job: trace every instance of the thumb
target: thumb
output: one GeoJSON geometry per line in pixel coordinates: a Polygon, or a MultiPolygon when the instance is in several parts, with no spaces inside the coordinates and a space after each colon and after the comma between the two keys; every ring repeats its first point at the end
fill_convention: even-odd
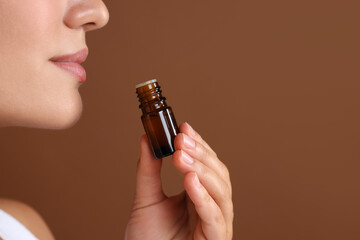
{"type": "Polygon", "coordinates": [[[162,189],[161,177],[161,173],[162,159],[158,159],[154,158],[147,136],[143,134],[140,139],[140,158],[137,165],[136,182],[136,186],[134,208],[140,208],[145,207],[159,202],[165,199],[166,197],[162,189]]]}

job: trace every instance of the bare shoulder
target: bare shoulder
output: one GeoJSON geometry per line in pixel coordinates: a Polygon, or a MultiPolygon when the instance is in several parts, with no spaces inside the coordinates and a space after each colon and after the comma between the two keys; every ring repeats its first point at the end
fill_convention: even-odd
{"type": "Polygon", "coordinates": [[[55,240],[55,239],[48,226],[44,220],[38,212],[32,207],[20,201],[12,199],[6,198],[0,198],[0,209],[1,209],[11,215],[15,218],[20,222],[30,231],[38,238],[42,240],[55,240]]]}

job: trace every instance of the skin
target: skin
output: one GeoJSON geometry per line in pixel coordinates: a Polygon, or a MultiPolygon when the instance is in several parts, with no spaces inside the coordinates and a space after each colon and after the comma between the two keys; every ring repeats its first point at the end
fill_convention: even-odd
{"type": "Polygon", "coordinates": [[[232,239],[233,231],[233,211],[231,183],[228,169],[218,158],[216,154],[194,129],[188,123],[184,123],[179,126],[180,133],[175,138],[175,152],[172,157],[173,164],[184,176],[184,191],[177,195],[168,198],[163,192],[161,181],[161,170],[162,160],[153,157],[148,140],[145,134],[141,136],[140,143],[141,154],[138,162],[136,182],[136,192],[132,212],[126,230],[125,239],[140,239],[145,240],[156,239],[161,240],[166,239],[227,240],[232,239]],[[188,164],[189,157],[193,162],[188,164]]]}
{"type": "MultiPolygon", "coordinates": [[[[0,0],[0,127],[19,126],[23,127],[61,130],[70,128],[80,119],[82,111],[82,102],[78,89],[81,85],[75,76],[54,65],[49,59],[56,56],[74,53],[86,47],[85,33],[105,26],[109,19],[109,12],[101,0],[26,0],[18,1],[0,0]]],[[[138,239],[217,239],[232,240],[233,210],[230,179],[228,169],[218,158],[216,154],[194,129],[185,123],[179,126],[181,133],[176,136],[175,141],[176,152],[172,156],[174,165],[184,176],[184,191],[178,195],[170,197],[164,195],[162,188],[160,176],[162,160],[153,158],[146,135],[140,137],[140,158],[138,164],[136,178],[136,192],[132,212],[127,225],[125,240],[138,239]],[[194,160],[190,165],[184,161],[186,156],[194,160]],[[193,142],[193,147],[186,146],[188,142],[193,142]]],[[[34,235],[43,240],[55,239],[45,221],[36,210],[24,203],[11,199],[1,198],[0,208],[12,215],[26,226],[34,235]]]]}
{"type": "Polygon", "coordinates": [[[79,119],[82,112],[82,102],[78,89],[81,84],[73,75],[59,68],[48,60],[52,57],[76,52],[86,47],[85,32],[103,27],[108,22],[109,14],[103,2],[98,0],[58,0],[54,1],[46,0],[24,0],[18,1],[0,0],[0,99],[0,126],[19,126],[35,128],[58,129],[71,128],[79,119]]]}

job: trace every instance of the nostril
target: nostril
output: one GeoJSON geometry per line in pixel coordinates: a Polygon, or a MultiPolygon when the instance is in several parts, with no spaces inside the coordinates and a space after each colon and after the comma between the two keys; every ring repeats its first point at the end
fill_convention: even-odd
{"type": "Polygon", "coordinates": [[[84,25],[82,26],[87,30],[91,30],[97,27],[97,24],[94,22],[90,22],[88,23],[87,23],[84,25]]]}
{"type": "Polygon", "coordinates": [[[90,31],[98,29],[104,26],[108,22],[109,16],[108,10],[104,4],[101,0],[90,0],[88,1],[71,1],[75,3],[68,9],[65,15],[63,20],[65,25],[70,28],[77,29],[81,27],[86,31],[90,31]]]}
{"type": "Polygon", "coordinates": [[[90,27],[98,25],[94,22],[89,22],[91,23],[87,23],[86,26],[90,26],[90,27]]]}

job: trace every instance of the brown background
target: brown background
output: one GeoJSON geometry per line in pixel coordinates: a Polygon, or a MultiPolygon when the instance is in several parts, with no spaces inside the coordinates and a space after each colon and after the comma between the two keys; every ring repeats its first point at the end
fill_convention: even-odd
{"type": "MultiPolygon", "coordinates": [[[[143,131],[134,85],[153,78],[158,79],[179,123],[187,121],[204,137],[230,169],[235,207],[234,239],[250,240],[259,239],[360,239],[360,189],[359,185],[360,103],[360,64],[359,1],[247,1],[231,0],[125,1],[106,1],[110,12],[110,22],[103,30],[89,33],[86,39],[91,52],[86,63],[88,80],[80,89],[84,105],[83,117],[73,128],[61,131],[21,128],[0,129],[0,196],[21,200],[36,208],[46,220],[57,239],[122,239],[134,192],[135,167],[139,155],[138,140],[143,131]]],[[[168,194],[174,194],[182,190],[182,176],[176,172],[167,157],[163,171],[165,189],[168,194]]]]}

